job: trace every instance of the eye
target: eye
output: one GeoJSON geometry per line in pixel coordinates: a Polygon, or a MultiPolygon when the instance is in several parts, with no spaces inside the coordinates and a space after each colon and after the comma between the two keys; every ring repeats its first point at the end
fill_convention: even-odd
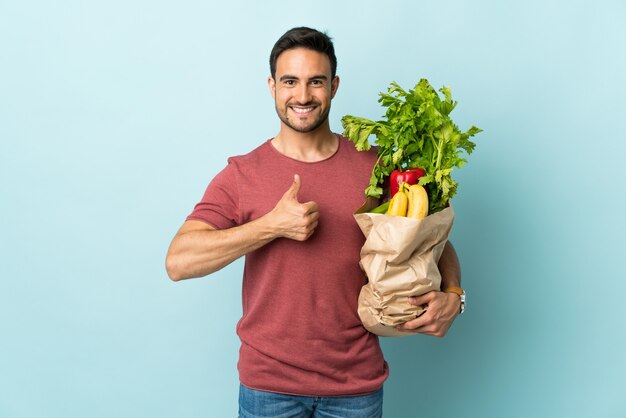
{"type": "Polygon", "coordinates": [[[284,80],[284,84],[288,86],[292,86],[296,84],[295,80],[291,79],[286,79],[288,80],[284,80]]]}

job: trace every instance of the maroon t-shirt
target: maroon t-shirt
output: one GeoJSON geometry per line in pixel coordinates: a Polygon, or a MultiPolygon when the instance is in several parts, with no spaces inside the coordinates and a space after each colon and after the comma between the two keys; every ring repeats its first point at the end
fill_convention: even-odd
{"type": "Polygon", "coordinates": [[[380,389],[388,375],[388,369],[376,336],[365,330],[357,314],[357,301],[360,290],[367,280],[359,265],[359,252],[365,240],[352,215],[364,201],[364,190],[368,185],[376,157],[375,152],[357,152],[352,144],[340,136],[338,151],[326,160],[311,163],[295,160],[280,153],[267,141],[248,154],[230,158],[227,165],[210,183],[201,201],[187,219],[203,221],[221,230],[247,223],[268,213],[292,184],[294,174],[300,174],[301,186],[298,196],[300,202],[315,201],[319,204],[320,219],[314,235],[302,242],[281,237],[246,255],[243,277],[243,315],[237,326],[237,333],[242,341],[238,366],[241,383],[254,389],[307,396],[335,396],[364,394],[380,389]]]}

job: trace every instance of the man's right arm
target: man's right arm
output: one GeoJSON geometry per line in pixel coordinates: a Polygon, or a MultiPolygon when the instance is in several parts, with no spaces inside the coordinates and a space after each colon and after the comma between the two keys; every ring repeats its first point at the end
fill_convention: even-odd
{"type": "Polygon", "coordinates": [[[277,238],[282,237],[303,241],[309,238],[315,230],[319,216],[318,208],[315,202],[298,203],[297,196],[300,186],[300,178],[296,175],[293,183],[272,210],[265,215],[248,223],[228,229],[218,230],[201,221],[190,220],[185,222],[173,239],[166,257],[166,269],[170,278],[175,281],[191,278],[202,277],[217,271],[244,255],[259,248],[277,238]]]}

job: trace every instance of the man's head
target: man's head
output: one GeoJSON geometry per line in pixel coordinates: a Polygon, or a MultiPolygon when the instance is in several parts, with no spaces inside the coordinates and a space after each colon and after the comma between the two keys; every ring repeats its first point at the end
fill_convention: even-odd
{"type": "Polygon", "coordinates": [[[331,38],[325,34],[314,29],[303,27],[298,27],[288,30],[275,44],[270,55],[270,69],[272,78],[275,78],[276,72],[276,63],[280,54],[289,49],[302,48],[313,50],[327,55],[330,61],[331,71],[331,75],[332,79],[336,76],[337,60],[335,55],[334,48],[331,38]]]}
{"type": "Polygon", "coordinates": [[[269,88],[274,99],[277,113],[282,123],[282,128],[302,133],[307,133],[322,130],[330,130],[328,124],[328,117],[331,105],[331,101],[337,90],[339,83],[339,77],[335,75],[336,67],[336,60],[333,47],[328,36],[312,29],[306,28],[296,28],[287,32],[276,44],[272,51],[270,62],[272,74],[268,79],[269,88]]]}

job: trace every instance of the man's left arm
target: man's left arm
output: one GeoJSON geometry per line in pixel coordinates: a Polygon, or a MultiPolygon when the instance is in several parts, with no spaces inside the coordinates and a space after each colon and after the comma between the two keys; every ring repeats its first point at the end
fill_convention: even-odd
{"type": "Polygon", "coordinates": [[[455,250],[452,244],[448,241],[445,246],[439,261],[438,266],[442,277],[441,284],[442,291],[432,291],[423,295],[409,298],[409,303],[419,306],[422,305],[427,305],[426,311],[419,317],[413,320],[407,322],[397,327],[397,329],[408,332],[428,335],[440,337],[444,337],[456,317],[460,313],[461,303],[460,296],[454,293],[443,292],[443,290],[452,287],[460,287],[461,274],[459,261],[455,250]]]}

